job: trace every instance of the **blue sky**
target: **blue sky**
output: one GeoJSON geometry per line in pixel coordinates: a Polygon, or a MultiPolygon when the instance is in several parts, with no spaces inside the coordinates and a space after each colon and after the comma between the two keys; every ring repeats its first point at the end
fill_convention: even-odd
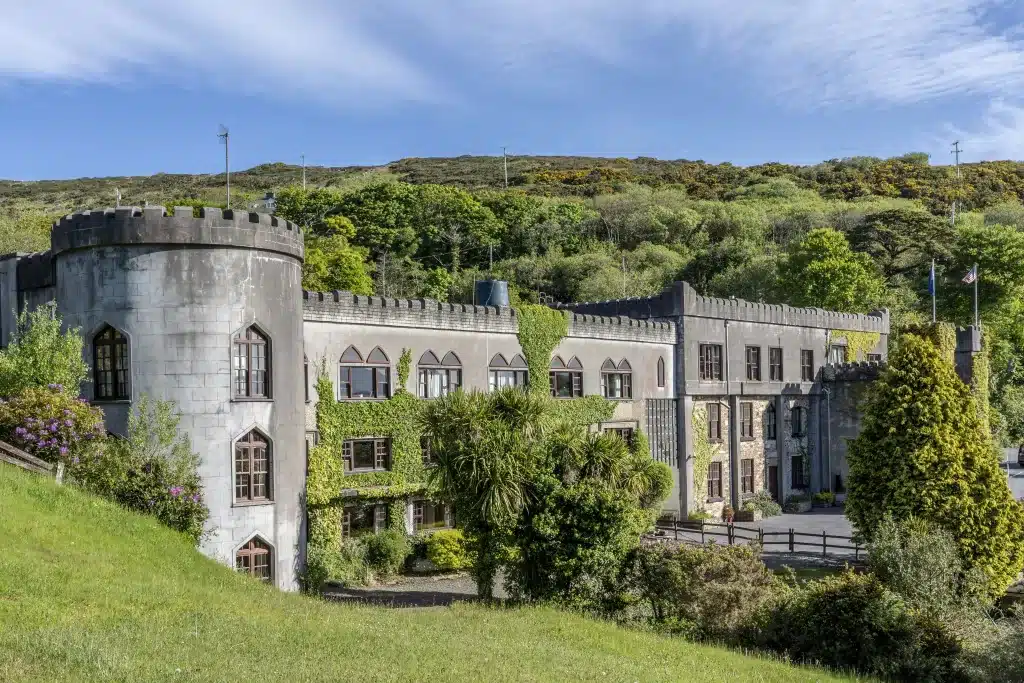
{"type": "Polygon", "coordinates": [[[270,161],[324,165],[379,164],[403,157],[490,154],[560,154],[701,159],[745,165],[769,161],[812,163],[835,157],[929,152],[934,163],[949,163],[951,141],[960,139],[964,160],[1024,158],[1024,3],[1007,0],[628,0],[313,0],[0,0],[0,178],[24,179],[219,171],[224,157],[215,135],[221,122],[232,130],[232,168],[239,169],[270,161]]]}

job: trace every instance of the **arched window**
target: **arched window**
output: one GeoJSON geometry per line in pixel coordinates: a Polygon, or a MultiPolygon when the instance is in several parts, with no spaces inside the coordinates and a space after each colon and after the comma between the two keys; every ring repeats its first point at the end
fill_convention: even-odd
{"type": "Polygon", "coordinates": [[[254,326],[250,326],[235,337],[234,344],[234,360],[235,394],[236,398],[270,398],[269,367],[270,358],[268,339],[254,326]]]}
{"type": "Polygon", "coordinates": [[[349,346],[341,357],[339,375],[339,398],[344,399],[381,399],[390,397],[390,360],[380,347],[375,347],[365,359],[354,346],[349,346]]]}
{"type": "Polygon", "coordinates": [[[259,537],[255,537],[239,549],[236,555],[236,569],[266,582],[272,581],[272,552],[270,546],[259,537]]]}
{"type": "Polygon", "coordinates": [[[271,452],[267,439],[258,431],[254,429],[239,439],[235,444],[235,502],[242,503],[269,502],[272,498],[272,481],[271,452]]]}
{"type": "Polygon", "coordinates": [[[602,394],[605,398],[622,399],[632,399],[632,368],[627,360],[623,359],[616,365],[611,359],[607,359],[602,366],[602,394]]]}
{"type": "Polygon", "coordinates": [[[664,357],[659,357],[657,363],[657,367],[656,371],[657,375],[657,384],[658,388],[665,388],[666,384],[666,371],[664,357]]]}
{"type": "Polygon", "coordinates": [[[528,383],[528,367],[524,358],[517,353],[511,361],[507,361],[504,355],[499,353],[492,358],[489,367],[489,389],[492,391],[509,386],[526,387],[528,383]]]}
{"type": "Polygon", "coordinates": [[[419,397],[424,398],[435,398],[449,394],[459,389],[462,383],[462,376],[461,361],[454,352],[447,353],[441,360],[429,349],[420,358],[418,363],[419,383],[419,397]]]}
{"type": "Polygon", "coordinates": [[[583,367],[580,361],[574,356],[566,364],[561,357],[556,355],[551,361],[549,375],[551,396],[558,398],[570,398],[581,397],[583,393],[582,381],[583,377],[583,367]]]}
{"type": "Polygon", "coordinates": [[[129,398],[128,346],[127,337],[107,324],[93,339],[95,400],[124,400],[129,398]]]}

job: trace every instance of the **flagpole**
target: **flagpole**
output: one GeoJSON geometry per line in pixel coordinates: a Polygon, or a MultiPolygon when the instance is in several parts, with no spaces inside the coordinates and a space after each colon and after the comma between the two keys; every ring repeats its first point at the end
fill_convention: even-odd
{"type": "Polygon", "coordinates": [[[980,277],[980,273],[978,271],[978,266],[976,262],[974,265],[975,276],[974,281],[974,299],[975,327],[980,330],[980,325],[978,309],[978,281],[980,277]]]}

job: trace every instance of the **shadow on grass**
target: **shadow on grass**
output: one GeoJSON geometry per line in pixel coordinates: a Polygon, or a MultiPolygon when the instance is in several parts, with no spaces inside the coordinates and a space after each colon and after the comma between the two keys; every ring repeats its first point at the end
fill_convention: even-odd
{"type": "MultiPolygon", "coordinates": [[[[384,607],[403,608],[442,607],[458,602],[482,602],[473,594],[442,591],[420,591],[384,590],[368,588],[332,588],[324,591],[322,598],[332,601],[365,604],[384,607]]],[[[496,597],[490,604],[503,604],[502,599],[496,597]]]]}

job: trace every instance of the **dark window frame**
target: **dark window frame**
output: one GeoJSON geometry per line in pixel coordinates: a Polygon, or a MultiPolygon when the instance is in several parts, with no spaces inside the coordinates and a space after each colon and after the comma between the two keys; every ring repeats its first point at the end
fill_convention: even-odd
{"type": "Polygon", "coordinates": [[[271,355],[271,339],[255,325],[251,325],[235,335],[232,346],[233,394],[234,400],[266,400],[272,398],[271,355]]]}
{"type": "Polygon", "coordinates": [[[239,505],[272,503],[274,494],[273,477],[273,454],[270,439],[258,429],[253,429],[235,441],[233,450],[234,464],[234,504],[239,505]],[[262,489],[263,494],[256,493],[262,489]],[[262,481],[257,480],[262,475],[262,481]]]}
{"type": "Polygon", "coordinates": [[[657,363],[656,372],[657,388],[666,388],[666,369],[664,357],[659,357],[657,363]]]}
{"type": "Polygon", "coordinates": [[[769,404],[765,411],[765,416],[764,420],[765,428],[765,439],[769,441],[773,441],[777,440],[777,413],[774,404],[769,404]]]}
{"type": "Polygon", "coordinates": [[[709,502],[724,499],[722,463],[717,461],[713,461],[708,465],[707,484],[707,498],[709,502]]]}
{"type": "Polygon", "coordinates": [[[783,381],[783,349],[780,347],[769,347],[769,359],[770,381],[777,382],[783,381]]]}
{"type": "Polygon", "coordinates": [[[709,441],[713,443],[720,443],[722,440],[721,417],[721,403],[706,403],[707,427],[707,433],[709,441]]]}
{"type": "Polygon", "coordinates": [[[609,427],[604,429],[605,434],[606,433],[614,434],[623,440],[626,444],[628,446],[632,447],[635,434],[635,427],[609,427]]]}
{"type": "Polygon", "coordinates": [[[814,382],[814,350],[802,349],[800,358],[801,360],[801,380],[804,382],[814,382]]]}
{"type": "Polygon", "coordinates": [[[755,381],[760,382],[762,377],[761,358],[761,346],[746,346],[745,352],[746,370],[746,376],[748,381],[755,381]]]}
{"type": "Polygon", "coordinates": [[[453,513],[450,505],[442,502],[425,499],[417,499],[412,501],[412,519],[414,532],[427,531],[452,528],[453,523],[453,513]],[[426,521],[428,508],[433,513],[429,515],[432,521],[426,521]],[[438,521],[437,510],[441,509],[441,521],[438,521]]]}
{"type": "Polygon", "coordinates": [[[386,503],[367,503],[343,506],[341,520],[341,539],[352,539],[373,533],[380,533],[388,528],[390,512],[386,503]],[[354,527],[354,523],[357,519],[361,522],[368,520],[369,524],[361,524],[354,527]],[[358,518],[354,513],[358,512],[358,518]]]}
{"type": "Polygon", "coordinates": [[[848,346],[844,344],[829,344],[828,362],[831,364],[842,364],[848,362],[849,356],[848,346]],[[834,359],[833,356],[841,356],[841,359],[834,359]],[[842,353],[837,353],[840,349],[842,353]]]}
{"type": "Polygon", "coordinates": [[[705,343],[700,343],[699,346],[698,360],[699,370],[698,376],[700,381],[723,381],[722,366],[722,358],[723,348],[721,344],[705,343]]]}
{"type": "Polygon", "coordinates": [[[790,457],[791,463],[791,488],[799,490],[807,488],[808,484],[804,479],[804,456],[800,455],[795,455],[790,457]]]}
{"type": "Polygon", "coordinates": [[[273,550],[269,544],[260,537],[254,537],[236,551],[235,561],[236,571],[250,575],[264,582],[273,583],[273,550]],[[265,563],[258,561],[265,557],[265,563]]]}
{"type": "Polygon", "coordinates": [[[357,474],[373,472],[390,472],[392,465],[392,445],[390,437],[356,437],[343,440],[341,457],[345,474],[357,474]],[[374,465],[370,467],[355,467],[356,443],[372,443],[372,454],[374,465]]]}
{"type": "Polygon", "coordinates": [[[878,353],[867,353],[866,356],[866,362],[876,362],[880,363],[882,360],[882,354],[878,353]]]}
{"type": "Polygon", "coordinates": [[[742,441],[750,441],[754,440],[754,427],[753,406],[753,402],[740,402],[740,437],[742,441]]]}
{"type": "Polygon", "coordinates": [[[93,338],[93,358],[94,400],[107,401],[130,400],[130,366],[128,338],[124,333],[108,324],[103,327],[93,338]]]}
{"type": "Polygon", "coordinates": [[[755,480],[754,473],[754,458],[745,458],[740,460],[740,472],[741,494],[754,494],[754,484],[755,480]]]}
{"type": "Polygon", "coordinates": [[[791,436],[795,438],[802,438],[806,436],[806,427],[804,414],[806,410],[801,406],[794,406],[791,411],[791,436]]]}
{"type": "Polygon", "coordinates": [[[391,398],[391,384],[390,365],[373,365],[365,363],[360,364],[354,363],[339,364],[339,399],[348,401],[369,400],[385,400],[391,398]],[[371,396],[352,396],[352,388],[354,383],[352,379],[352,370],[368,369],[371,373],[371,384],[373,388],[371,396]]]}
{"type": "Polygon", "coordinates": [[[633,396],[632,387],[632,371],[602,371],[601,378],[601,393],[604,398],[614,400],[632,400],[633,396]],[[612,395],[615,388],[618,388],[618,395],[612,395]]]}

